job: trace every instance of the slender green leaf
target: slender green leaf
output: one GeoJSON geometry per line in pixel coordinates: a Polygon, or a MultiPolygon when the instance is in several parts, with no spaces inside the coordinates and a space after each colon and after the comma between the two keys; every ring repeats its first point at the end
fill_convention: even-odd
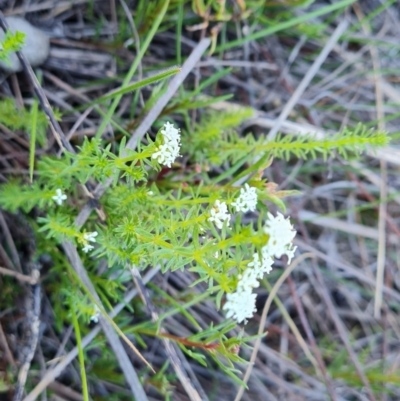
{"type": "MultiPolygon", "coordinates": [[[[86,373],[85,369],[84,356],[81,335],[78,321],[77,316],[77,312],[76,314],[74,309],[71,315],[72,321],[75,333],[76,342],[77,342],[78,353],[78,357],[80,366],[81,380],[82,384],[83,400],[85,401],[89,401],[89,394],[88,390],[86,373]]],[[[73,305],[70,306],[73,308],[73,305]]]]}
{"type": "Polygon", "coordinates": [[[109,93],[103,96],[96,100],[96,103],[104,101],[113,98],[117,96],[121,96],[127,93],[134,91],[143,87],[154,83],[172,76],[181,71],[180,67],[176,67],[163,71],[160,73],[137,82],[135,82],[127,86],[122,86],[116,90],[109,93]]]}
{"type": "Polygon", "coordinates": [[[239,39],[225,43],[224,45],[221,45],[216,48],[215,52],[219,52],[224,51],[233,47],[240,46],[247,42],[265,37],[282,30],[287,29],[296,25],[307,21],[320,16],[331,13],[337,10],[348,6],[354,3],[357,0],[341,0],[343,1],[334,2],[334,4],[330,5],[302,15],[285,22],[279,23],[275,25],[239,39]]]}
{"type": "Polygon", "coordinates": [[[38,112],[38,102],[35,98],[31,109],[31,126],[30,145],[29,166],[29,171],[30,181],[32,182],[33,178],[33,174],[35,157],[35,152],[36,136],[37,132],[38,112]]]}

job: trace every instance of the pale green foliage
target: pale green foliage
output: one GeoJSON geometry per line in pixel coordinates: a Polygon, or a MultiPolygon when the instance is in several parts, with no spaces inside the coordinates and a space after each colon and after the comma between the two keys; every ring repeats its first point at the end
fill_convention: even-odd
{"type": "Polygon", "coordinates": [[[0,188],[0,206],[5,209],[15,213],[20,207],[23,211],[28,212],[36,206],[43,210],[47,206],[53,194],[51,191],[46,191],[39,183],[35,182],[29,186],[21,184],[21,181],[16,180],[2,185],[0,188]]]}
{"type": "MultiPolygon", "coordinates": [[[[252,134],[239,136],[236,129],[250,114],[246,111],[229,114],[219,113],[207,114],[192,132],[183,132],[181,153],[185,158],[185,166],[176,162],[172,169],[161,171],[160,165],[151,157],[160,144],[160,135],[153,141],[150,137],[135,151],[126,150],[124,138],[115,153],[110,144],[104,148],[100,139],[85,139],[77,154],[65,153],[60,159],[45,156],[38,162],[37,179],[31,186],[14,181],[0,187],[0,206],[11,211],[22,209],[27,213],[36,206],[40,211],[38,236],[53,241],[69,240],[82,247],[84,232],[98,232],[97,243],[89,258],[106,258],[109,267],[121,271],[133,264],[143,270],[147,266],[161,265],[163,272],[188,269],[199,277],[192,285],[204,282],[209,290],[201,295],[214,298],[219,307],[223,295],[236,289],[238,277],[252,260],[254,253],[259,251],[269,240],[262,228],[267,210],[265,199],[279,203],[284,193],[276,193],[257,175],[250,182],[259,192],[258,216],[256,222],[244,224],[240,215],[233,215],[230,226],[217,230],[209,220],[210,210],[217,199],[226,203],[231,214],[233,209],[230,205],[237,197],[240,188],[232,186],[239,176],[257,174],[268,167],[272,157],[326,157],[337,152],[344,157],[355,154],[369,146],[375,147],[384,145],[387,141],[386,135],[365,130],[361,127],[336,134],[327,140],[320,141],[309,137],[279,136],[274,141],[266,142],[264,137],[255,138],[252,134]],[[100,200],[107,221],[101,223],[91,220],[80,230],[74,225],[74,218],[86,201],[77,189],[89,179],[104,183],[112,178],[112,184],[100,200]],[[57,188],[68,195],[68,201],[60,207],[52,200],[57,188]],[[225,166],[222,173],[217,173],[221,165],[225,166]],[[252,164],[256,156],[261,160],[252,164]]],[[[191,339],[207,344],[215,340],[220,345],[209,350],[212,357],[228,374],[236,379],[233,362],[241,360],[231,349],[242,344],[243,339],[229,339],[225,334],[234,327],[229,321],[219,327],[211,327],[191,339]]],[[[185,352],[204,364],[203,356],[180,344],[185,352]]],[[[83,298],[80,307],[87,318],[92,306],[83,298]]],[[[93,275],[97,289],[105,293],[107,285],[93,275]]],[[[176,311],[184,313],[181,306],[176,311]]],[[[139,337],[140,329],[134,333],[139,337]]]]}
{"type": "MultiPolygon", "coordinates": [[[[0,123],[13,130],[21,130],[25,131],[29,133],[31,129],[31,125],[32,117],[29,110],[25,108],[21,108],[17,107],[14,100],[10,98],[7,98],[0,100],[0,123]]],[[[38,110],[37,115],[37,134],[36,139],[38,140],[39,144],[44,145],[45,137],[45,130],[48,124],[47,119],[44,113],[38,110]]]]}
{"type": "Polygon", "coordinates": [[[354,129],[346,129],[327,138],[320,140],[311,135],[298,136],[288,135],[280,135],[271,141],[266,140],[263,134],[256,139],[252,133],[239,137],[234,129],[241,118],[245,118],[248,113],[244,110],[233,114],[214,113],[206,117],[205,121],[197,126],[194,132],[183,141],[185,153],[191,154],[197,162],[208,164],[221,164],[228,160],[233,163],[247,156],[254,158],[261,155],[267,155],[271,157],[289,160],[292,157],[303,159],[315,158],[320,157],[324,159],[336,153],[347,159],[352,155],[357,155],[369,148],[381,147],[386,145],[388,141],[387,134],[372,130],[368,130],[360,124],[354,129]]]}
{"type": "Polygon", "coordinates": [[[14,33],[7,31],[4,40],[0,44],[0,60],[4,61],[9,64],[9,57],[11,53],[21,50],[21,49],[25,42],[25,37],[26,35],[22,32],[18,31],[14,33]]]}
{"type": "MultiPolygon", "coordinates": [[[[267,243],[268,237],[259,233],[266,209],[261,206],[257,229],[252,225],[243,226],[238,215],[230,228],[225,227],[220,233],[208,220],[210,208],[218,198],[230,205],[239,190],[229,185],[216,184],[206,170],[225,163],[239,163],[240,167],[263,153],[268,156],[285,158],[327,156],[336,152],[345,157],[350,153],[357,153],[369,146],[383,146],[387,140],[385,134],[367,131],[360,127],[353,131],[347,130],[334,135],[328,140],[316,140],[310,137],[279,136],[274,141],[266,142],[264,137],[255,139],[253,135],[238,136],[234,128],[248,117],[248,111],[231,114],[217,113],[207,115],[191,134],[185,133],[182,139],[182,153],[204,166],[198,173],[190,169],[181,184],[177,183],[174,170],[161,180],[155,175],[160,166],[151,157],[160,142],[147,138],[147,144],[136,151],[127,151],[123,140],[118,154],[112,153],[110,144],[103,149],[100,140],[86,138],[76,155],[67,153],[60,159],[45,157],[38,164],[38,179],[33,185],[27,186],[17,182],[5,184],[0,188],[0,206],[15,212],[19,208],[29,211],[36,206],[49,212],[39,220],[43,224],[40,230],[50,237],[80,241],[82,234],[74,227],[73,216],[78,213],[69,205],[57,208],[52,198],[57,187],[72,196],[76,183],[85,183],[91,178],[103,183],[112,178],[114,186],[103,196],[102,201],[108,225],[95,228],[100,233],[96,255],[107,257],[109,264],[135,264],[142,268],[161,263],[163,271],[189,268],[199,274],[199,281],[206,281],[212,290],[230,292],[236,285],[236,277],[244,268],[257,248],[267,243]]],[[[262,180],[255,180],[251,184],[259,189],[261,199],[271,199],[275,194],[270,194],[262,180]]],[[[84,202],[77,199],[74,208],[84,202]]]]}

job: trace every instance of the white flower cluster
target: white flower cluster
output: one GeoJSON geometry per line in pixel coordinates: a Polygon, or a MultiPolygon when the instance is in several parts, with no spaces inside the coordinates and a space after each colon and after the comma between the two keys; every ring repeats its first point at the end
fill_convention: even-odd
{"type": "Polygon", "coordinates": [[[246,183],[244,188],[240,188],[240,194],[236,201],[231,204],[236,208],[236,212],[241,212],[245,213],[249,211],[255,211],[256,209],[257,201],[257,197],[256,188],[252,187],[251,187],[246,183]]]}
{"type": "Polygon", "coordinates": [[[286,254],[288,258],[288,264],[290,264],[295,252],[298,247],[294,247],[292,242],[296,234],[296,232],[290,222],[289,218],[285,219],[283,215],[278,212],[276,218],[270,213],[268,213],[268,219],[264,227],[264,232],[269,235],[268,245],[268,251],[270,255],[279,258],[286,254]]]}
{"type": "Polygon", "coordinates": [[[265,273],[269,274],[271,272],[273,263],[273,257],[279,258],[286,253],[290,263],[295,251],[297,247],[293,247],[293,240],[296,233],[288,218],[287,220],[279,212],[275,218],[271,213],[267,213],[269,218],[264,227],[264,232],[270,236],[268,242],[261,250],[261,256],[257,253],[253,253],[253,260],[248,264],[244,272],[240,275],[236,290],[234,293],[227,294],[227,301],[222,308],[227,311],[227,316],[236,319],[238,323],[242,322],[247,323],[247,319],[252,317],[256,309],[255,303],[256,301],[256,294],[252,291],[259,286],[259,280],[263,277],[265,273]]]}
{"type": "Polygon", "coordinates": [[[227,221],[227,225],[229,226],[230,217],[231,217],[229,213],[228,214],[227,204],[218,200],[216,200],[216,201],[210,212],[211,216],[207,219],[209,220],[207,221],[214,222],[216,226],[218,229],[222,229],[224,220],[225,221],[227,221]]]}
{"type": "Polygon", "coordinates": [[[227,318],[231,317],[239,323],[243,321],[247,322],[247,319],[253,316],[254,312],[256,312],[255,301],[256,303],[256,294],[249,291],[238,291],[226,295],[227,301],[222,309],[228,309],[226,314],[227,318]]]}
{"type": "Polygon", "coordinates": [[[90,242],[96,242],[96,238],[98,234],[97,231],[92,232],[84,233],[83,238],[83,246],[82,250],[86,253],[94,249],[94,246],[89,243],[90,242]]]}
{"type": "Polygon", "coordinates": [[[174,127],[174,125],[168,122],[164,124],[162,131],[160,131],[164,139],[164,143],[158,147],[156,152],[152,154],[152,158],[156,160],[161,164],[171,167],[171,165],[179,155],[180,147],[180,130],[174,127]]]}
{"type": "Polygon", "coordinates": [[[246,266],[252,269],[257,278],[257,279],[261,279],[265,274],[269,274],[272,270],[272,266],[274,261],[270,254],[268,250],[268,245],[261,248],[261,260],[259,255],[257,252],[253,254],[253,260],[246,266]]]}
{"type": "MultiPolygon", "coordinates": [[[[235,292],[227,294],[227,301],[223,307],[228,318],[232,317],[240,323],[252,317],[256,309],[256,295],[252,289],[259,287],[259,281],[264,275],[271,273],[274,257],[280,258],[285,253],[291,262],[296,248],[291,244],[296,233],[289,221],[284,218],[282,214],[278,213],[276,218],[268,212],[268,220],[263,230],[269,237],[268,243],[261,249],[261,253],[256,252],[244,271],[240,276],[235,292]]],[[[160,131],[163,137],[163,142],[151,156],[161,164],[170,167],[179,155],[180,147],[180,129],[174,128],[173,124],[167,122],[160,131]]],[[[250,186],[246,183],[244,187],[240,189],[240,193],[238,197],[232,204],[236,211],[245,213],[256,209],[258,199],[256,188],[250,186]]],[[[218,229],[222,229],[225,221],[229,227],[231,217],[226,203],[219,200],[216,200],[210,211],[208,221],[213,222],[218,229]]],[[[95,248],[88,242],[96,242],[97,232],[84,234],[83,251],[87,252],[95,248]]],[[[57,197],[52,197],[59,205],[67,198],[57,189],[57,197]]],[[[95,314],[91,319],[96,322],[99,316],[95,314]]],[[[153,195],[152,191],[148,191],[148,196],[153,195]]],[[[215,258],[219,256],[217,251],[215,258]]]]}
{"type": "Polygon", "coordinates": [[[63,201],[67,199],[67,195],[63,194],[62,190],[60,189],[56,189],[56,195],[51,198],[57,203],[57,204],[61,206],[63,202],[63,201]]]}
{"type": "MultiPolygon", "coordinates": [[[[250,186],[246,183],[244,187],[245,188],[241,188],[239,197],[232,204],[235,208],[237,212],[241,212],[245,213],[249,211],[255,211],[257,203],[257,197],[256,188],[250,186]]],[[[212,208],[210,212],[211,216],[207,221],[214,222],[217,228],[220,229],[223,227],[223,222],[228,220],[228,225],[229,227],[230,214],[228,213],[228,209],[226,203],[219,200],[217,200],[212,208]]]]}

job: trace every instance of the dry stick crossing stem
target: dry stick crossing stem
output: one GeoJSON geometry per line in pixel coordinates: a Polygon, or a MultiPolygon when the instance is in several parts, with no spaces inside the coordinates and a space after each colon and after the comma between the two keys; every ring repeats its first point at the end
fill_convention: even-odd
{"type": "MultiPolygon", "coordinates": [[[[385,270],[386,254],[386,239],[387,193],[387,162],[381,159],[380,166],[381,174],[380,197],[379,211],[378,230],[379,235],[376,280],[374,307],[374,317],[380,320],[383,300],[383,290],[385,270]]],[[[384,101],[381,83],[380,63],[378,49],[370,43],[369,47],[374,73],[377,118],[379,131],[384,131],[385,127],[384,117],[384,101]]],[[[364,16],[360,7],[354,4],[353,7],[360,21],[364,31],[368,36],[371,32],[368,24],[364,22],[364,16]]],[[[367,389],[370,394],[371,400],[374,397],[371,389],[367,385],[367,389]]],[[[383,349],[383,363],[385,363],[385,352],[383,349]]],[[[361,376],[364,382],[368,379],[361,376]]]]}
{"type": "MultiPolygon", "coordinates": [[[[376,275],[376,281],[374,305],[374,317],[380,320],[383,300],[383,290],[385,270],[386,254],[386,244],[387,240],[386,236],[387,194],[387,164],[385,160],[380,160],[380,167],[381,172],[380,195],[378,229],[379,238],[378,239],[378,251],[376,275]]],[[[376,102],[376,111],[379,131],[385,131],[384,110],[384,103],[382,87],[381,70],[378,50],[373,44],[368,44],[369,50],[371,56],[374,74],[376,102]]],[[[372,34],[368,23],[364,23],[364,16],[361,8],[358,4],[354,4],[353,7],[361,23],[362,28],[367,35],[372,34]]]]}
{"type": "MultiPolygon", "coordinates": [[[[118,336],[109,322],[101,317],[100,319],[100,323],[112,349],[117,357],[121,368],[131,389],[136,401],[148,401],[147,396],[141,384],[138,376],[118,336]]],[[[77,251],[75,246],[72,243],[65,241],[62,246],[71,264],[82,282],[90,292],[95,299],[101,304],[102,304],[96,292],[94,287],[89,278],[77,251]]]]}

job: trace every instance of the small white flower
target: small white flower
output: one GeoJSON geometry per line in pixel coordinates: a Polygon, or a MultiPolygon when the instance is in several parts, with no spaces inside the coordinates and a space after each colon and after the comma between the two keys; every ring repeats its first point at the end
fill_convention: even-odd
{"type": "Polygon", "coordinates": [[[96,323],[98,323],[100,314],[100,311],[97,305],[95,303],[93,310],[94,308],[94,314],[90,317],[90,321],[96,323]]]}
{"type": "Polygon", "coordinates": [[[99,315],[97,314],[92,316],[91,315],[90,321],[97,324],[99,319],[99,315]]]}
{"type": "Polygon", "coordinates": [[[253,288],[257,288],[259,285],[256,269],[248,268],[242,273],[244,274],[239,275],[239,281],[237,287],[237,291],[241,292],[242,291],[249,291],[251,292],[253,288]]]}
{"type": "Polygon", "coordinates": [[[94,246],[93,246],[88,243],[87,243],[83,246],[82,250],[84,253],[88,253],[90,251],[94,249],[94,246]]]}
{"type": "Polygon", "coordinates": [[[165,136],[164,137],[171,141],[175,141],[180,142],[180,130],[173,127],[175,126],[167,121],[164,125],[163,129],[161,130],[161,134],[165,136]]]}
{"type": "Polygon", "coordinates": [[[88,232],[83,234],[83,242],[82,240],[83,246],[82,251],[86,253],[94,249],[94,248],[95,247],[88,243],[91,242],[96,242],[96,238],[98,234],[97,231],[93,231],[95,232],[88,232]]]}
{"type": "Polygon", "coordinates": [[[132,38],[130,38],[124,42],[123,45],[126,49],[127,48],[134,43],[134,39],[132,38]]]}
{"type": "Polygon", "coordinates": [[[96,241],[95,237],[96,238],[98,234],[97,231],[93,231],[95,232],[88,232],[84,233],[84,235],[83,236],[86,241],[95,242],[96,242],[96,241]]]}
{"type": "Polygon", "coordinates": [[[62,205],[63,201],[67,199],[67,195],[63,194],[61,189],[56,189],[56,195],[51,198],[59,205],[62,205]]]}
{"type": "Polygon", "coordinates": [[[231,217],[228,211],[226,203],[218,200],[216,200],[210,212],[211,216],[207,219],[209,220],[207,221],[214,222],[216,226],[218,229],[222,229],[224,220],[225,221],[227,221],[227,225],[229,226],[230,217],[231,217]]]}
{"type": "Polygon", "coordinates": [[[259,255],[257,252],[253,254],[253,259],[247,266],[252,268],[255,272],[257,279],[261,279],[264,275],[265,273],[268,274],[272,271],[272,266],[274,262],[273,258],[265,251],[266,246],[262,248],[261,253],[261,260],[259,255]]]}
{"type": "Polygon", "coordinates": [[[158,147],[154,153],[152,154],[152,158],[157,160],[161,164],[171,167],[171,165],[179,155],[180,145],[180,130],[175,128],[172,123],[166,122],[160,132],[161,132],[164,140],[164,143],[158,147]]]}
{"type": "Polygon", "coordinates": [[[149,191],[148,190],[147,195],[151,196],[155,194],[154,193],[153,191],[149,191]]]}
{"type": "Polygon", "coordinates": [[[290,259],[293,257],[295,249],[293,246],[292,242],[296,234],[296,232],[290,222],[289,218],[285,219],[283,215],[278,212],[275,218],[271,213],[267,213],[269,218],[266,223],[264,227],[264,232],[269,235],[269,239],[267,245],[263,249],[263,253],[279,258],[286,253],[290,259]]]}
{"type": "Polygon", "coordinates": [[[246,183],[244,188],[240,188],[240,194],[236,201],[231,204],[236,208],[236,212],[241,212],[245,213],[249,211],[256,211],[257,199],[256,187],[251,187],[246,183]]]}
{"type": "Polygon", "coordinates": [[[288,260],[287,264],[290,265],[293,257],[294,257],[295,252],[297,248],[297,246],[293,246],[293,244],[291,244],[287,247],[286,252],[286,253],[288,260]]]}
{"type": "Polygon", "coordinates": [[[222,309],[227,310],[226,316],[228,318],[232,317],[240,324],[243,320],[246,325],[248,319],[252,317],[256,309],[255,302],[256,304],[256,294],[248,290],[244,291],[239,290],[226,296],[227,300],[222,309]]]}

